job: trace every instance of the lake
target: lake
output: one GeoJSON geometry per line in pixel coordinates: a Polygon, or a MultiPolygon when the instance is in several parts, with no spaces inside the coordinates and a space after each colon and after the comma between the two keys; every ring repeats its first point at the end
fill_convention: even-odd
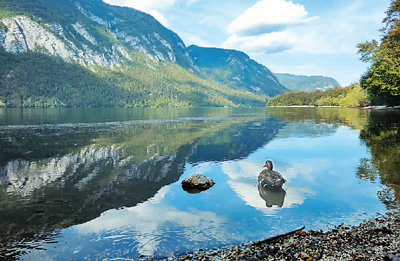
{"type": "Polygon", "coordinates": [[[305,226],[307,230],[325,230],[341,223],[357,224],[366,218],[374,217],[395,207],[400,190],[400,111],[368,111],[353,109],[325,108],[199,108],[193,109],[0,109],[0,259],[49,260],[89,260],[127,258],[176,256],[192,250],[218,247],[266,238],[305,226]],[[287,181],[280,190],[273,191],[259,187],[257,177],[267,159],[273,160],[275,170],[279,171],[287,181]],[[195,173],[205,174],[217,183],[210,189],[197,194],[190,194],[182,189],[181,180],[195,173]]]}

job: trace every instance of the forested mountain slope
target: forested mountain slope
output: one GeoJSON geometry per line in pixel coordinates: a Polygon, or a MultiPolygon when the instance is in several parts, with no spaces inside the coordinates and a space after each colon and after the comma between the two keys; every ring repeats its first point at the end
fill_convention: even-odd
{"type": "Polygon", "coordinates": [[[289,90],[283,86],[269,69],[253,60],[246,54],[240,51],[215,48],[207,48],[191,45],[188,49],[189,54],[192,59],[194,64],[215,80],[221,83],[238,88],[244,88],[249,91],[262,94],[266,94],[269,96],[274,96],[278,94],[281,94],[289,90]]]}
{"type": "Polygon", "coordinates": [[[204,106],[221,106],[264,105],[267,95],[231,84],[216,82],[209,75],[199,71],[190,58],[185,45],[178,35],[163,26],[151,16],[133,9],[108,5],[100,0],[22,0],[16,1],[0,0],[0,106],[17,107],[41,107],[58,106],[89,107],[116,106],[129,107],[204,106]]]}

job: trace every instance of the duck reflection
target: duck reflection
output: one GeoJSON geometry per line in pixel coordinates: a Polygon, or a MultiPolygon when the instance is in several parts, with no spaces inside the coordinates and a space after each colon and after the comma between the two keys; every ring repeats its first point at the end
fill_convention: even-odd
{"type": "Polygon", "coordinates": [[[279,208],[283,206],[286,195],[286,191],[281,187],[277,188],[263,187],[259,182],[258,187],[258,189],[260,197],[265,201],[267,207],[271,208],[271,207],[275,206],[279,207],[279,208]]]}

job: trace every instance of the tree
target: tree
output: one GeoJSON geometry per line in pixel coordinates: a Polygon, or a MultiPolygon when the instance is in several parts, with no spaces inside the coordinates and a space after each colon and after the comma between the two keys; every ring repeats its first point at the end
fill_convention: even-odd
{"type": "Polygon", "coordinates": [[[382,20],[385,25],[381,30],[382,36],[380,43],[375,40],[368,42],[362,43],[358,45],[358,52],[361,56],[361,60],[365,62],[371,62],[372,64],[366,73],[361,78],[360,83],[362,88],[366,90],[371,97],[376,102],[383,102],[391,104],[400,104],[400,31],[400,0],[393,0],[386,13],[386,17],[382,20]]]}

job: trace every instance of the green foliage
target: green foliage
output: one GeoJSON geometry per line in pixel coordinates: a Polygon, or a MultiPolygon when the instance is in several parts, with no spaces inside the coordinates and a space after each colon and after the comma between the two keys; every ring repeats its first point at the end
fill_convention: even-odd
{"type": "Polygon", "coordinates": [[[362,77],[360,82],[362,87],[370,94],[373,98],[374,103],[379,103],[381,102],[391,104],[395,104],[400,101],[400,60],[398,59],[393,59],[389,60],[376,61],[366,73],[362,77]]]}
{"type": "Polygon", "coordinates": [[[286,93],[279,95],[278,95],[273,98],[268,99],[267,104],[267,106],[280,106],[299,105],[308,105],[312,104],[312,99],[310,95],[308,93],[304,92],[286,92],[286,93]]]}
{"type": "Polygon", "coordinates": [[[78,65],[67,63],[58,58],[50,57],[46,55],[37,53],[30,53],[15,55],[0,51],[0,99],[9,107],[97,107],[104,106],[108,107],[113,106],[129,92],[125,91],[104,81],[92,72],[78,65]]]}
{"type": "Polygon", "coordinates": [[[325,96],[327,97],[322,97],[315,102],[315,105],[322,106],[338,106],[340,98],[342,98],[341,96],[337,97],[325,96]]]}
{"type": "Polygon", "coordinates": [[[330,106],[353,107],[359,107],[363,106],[368,99],[365,91],[361,89],[360,84],[354,84],[344,88],[338,88],[330,89],[326,91],[304,92],[290,92],[282,94],[268,100],[267,106],[301,106],[305,105],[310,106],[330,106]]]}
{"type": "Polygon", "coordinates": [[[7,26],[0,21],[0,30],[5,31],[7,31],[7,26]]]}
{"type": "Polygon", "coordinates": [[[372,62],[371,66],[368,70],[362,77],[360,81],[361,86],[368,92],[371,97],[373,103],[384,103],[390,105],[400,104],[400,72],[399,68],[400,62],[400,0],[393,0],[390,7],[386,13],[387,15],[383,22],[385,23],[385,27],[381,30],[383,34],[380,44],[375,40],[357,45],[361,56],[361,60],[365,62],[372,62]]]}
{"type": "Polygon", "coordinates": [[[373,61],[376,57],[375,58],[374,53],[376,53],[378,49],[378,42],[375,40],[370,41],[372,42],[367,42],[358,44],[357,46],[359,50],[358,49],[358,54],[362,55],[360,59],[365,62],[373,61]]]}
{"type": "Polygon", "coordinates": [[[339,106],[344,107],[360,107],[364,106],[364,101],[365,103],[368,99],[367,93],[363,90],[359,84],[355,84],[353,88],[349,90],[347,94],[339,100],[339,106]]]}

